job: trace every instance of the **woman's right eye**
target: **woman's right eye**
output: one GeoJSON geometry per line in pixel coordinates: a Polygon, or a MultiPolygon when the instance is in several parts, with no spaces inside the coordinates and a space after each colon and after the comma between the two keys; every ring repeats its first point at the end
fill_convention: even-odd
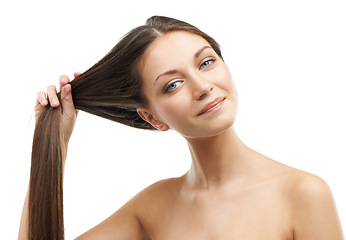
{"type": "Polygon", "coordinates": [[[164,91],[165,93],[169,93],[173,91],[181,84],[183,83],[181,81],[177,81],[175,82],[174,82],[170,84],[166,87],[164,91]]]}

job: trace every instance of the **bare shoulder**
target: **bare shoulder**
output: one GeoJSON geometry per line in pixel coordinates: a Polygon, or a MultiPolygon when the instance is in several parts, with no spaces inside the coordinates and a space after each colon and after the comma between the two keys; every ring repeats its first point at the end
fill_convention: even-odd
{"type": "Polygon", "coordinates": [[[162,219],[163,215],[167,209],[171,209],[180,193],[182,183],[181,178],[171,178],[158,181],[139,192],[134,199],[136,203],[135,202],[136,215],[138,220],[146,231],[148,232],[152,231],[156,224],[158,219],[162,219]]]}
{"type": "Polygon", "coordinates": [[[332,194],[329,186],[325,180],[318,176],[304,171],[293,168],[290,168],[287,181],[288,190],[294,204],[300,204],[304,201],[309,201],[316,202],[316,196],[321,200],[325,199],[326,200],[331,198],[332,194]]]}
{"type": "Polygon", "coordinates": [[[139,202],[143,202],[143,204],[147,204],[154,201],[161,201],[172,196],[172,194],[177,194],[177,192],[179,192],[181,185],[181,178],[169,178],[161,180],[160,180],[154,183],[147,187],[137,194],[136,198],[135,199],[139,202]]]}
{"type": "Polygon", "coordinates": [[[330,194],[330,189],[326,181],[320,177],[316,175],[291,167],[283,164],[274,160],[270,159],[270,161],[267,161],[267,169],[269,169],[266,175],[271,176],[275,179],[280,179],[282,184],[281,187],[285,186],[284,187],[285,191],[294,198],[298,196],[307,197],[311,197],[322,194],[330,194]]]}
{"type": "Polygon", "coordinates": [[[320,201],[320,205],[324,201],[332,201],[332,194],[329,186],[325,180],[318,176],[311,173],[307,172],[291,167],[282,164],[279,172],[282,180],[282,185],[286,196],[291,203],[296,208],[301,205],[310,204],[316,204],[320,201]]]}
{"type": "Polygon", "coordinates": [[[165,180],[159,181],[146,188],[137,194],[109,217],[93,228],[81,235],[76,239],[140,239],[142,240],[151,239],[143,225],[148,218],[153,218],[157,213],[156,206],[164,207],[164,205],[157,203],[164,203],[163,198],[168,198],[168,193],[173,191],[176,187],[176,179],[167,179],[165,180]]]}
{"type": "Polygon", "coordinates": [[[175,187],[181,182],[181,178],[177,177],[179,178],[169,178],[160,180],[154,183],[143,189],[140,193],[141,194],[152,194],[158,191],[165,191],[175,187]]]}
{"type": "Polygon", "coordinates": [[[318,176],[311,173],[307,172],[297,169],[291,167],[287,167],[287,175],[289,178],[289,184],[292,189],[290,189],[305,194],[309,194],[309,193],[313,194],[314,191],[325,191],[328,187],[328,185],[325,180],[318,176]]]}
{"type": "Polygon", "coordinates": [[[289,173],[285,181],[287,185],[286,194],[287,199],[290,204],[290,208],[293,230],[295,239],[343,239],[341,229],[339,218],[330,187],[325,180],[320,177],[310,173],[292,168],[287,169],[289,173]]]}
{"type": "Polygon", "coordinates": [[[300,218],[302,214],[316,211],[322,214],[328,214],[336,211],[335,210],[334,201],[331,190],[328,184],[325,180],[318,176],[310,173],[295,169],[292,173],[288,182],[288,193],[289,199],[292,205],[293,211],[296,218],[300,218]]]}
{"type": "Polygon", "coordinates": [[[269,161],[268,168],[269,176],[273,176],[274,182],[278,183],[278,188],[284,204],[289,215],[294,236],[294,240],[309,239],[319,240],[330,239],[343,239],[341,226],[331,190],[329,186],[325,180],[318,176],[313,174],[284,165],[275,161],[269,161]]]}

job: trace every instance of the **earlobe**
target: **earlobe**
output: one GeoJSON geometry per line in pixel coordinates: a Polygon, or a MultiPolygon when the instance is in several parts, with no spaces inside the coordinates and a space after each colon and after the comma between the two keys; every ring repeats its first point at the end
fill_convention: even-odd
{"type": "Polygon", "coordinates": [[[154,116],[148,109],[144,108],[137,108],[137,112],[143,120],[151,124],[152,126],[161,131],[165,131],[169,130],[169,126],[166,124],[155,118],[154,116]]]}

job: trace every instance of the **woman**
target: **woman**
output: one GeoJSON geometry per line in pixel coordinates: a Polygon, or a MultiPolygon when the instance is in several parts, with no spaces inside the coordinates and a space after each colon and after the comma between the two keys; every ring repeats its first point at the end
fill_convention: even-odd
{"type": "Polygon", "coordinates": [[[43,92],[38,93],[37,120],[33,148],[30,186],[23,212],[19,235],[20,239],[56,239],[63,239],[62,196],[62,178],[68,143],[76,117],[76,108],[134,127],[164,131],[173,129],[181,134],[187,141],[192,157],[192,168],[181,177],[159,181],[143,190],[107,219],[76,239],[267,239],[342,239],[341,227],[328,185],[319,177],[281,164],[247,147],[238,137],[233,127],[237,111],[237,93],[230,73],[224,62],[218,45],[212,38],[189,24],[173,19],[158,16],[148,19],[146,24],[131,31],[104,58],[83,74],[76,73],[73,82],[63,75],[60,79],[61,92],[57,94],[54,86],[48,87],[47,95],[43,92]]]}

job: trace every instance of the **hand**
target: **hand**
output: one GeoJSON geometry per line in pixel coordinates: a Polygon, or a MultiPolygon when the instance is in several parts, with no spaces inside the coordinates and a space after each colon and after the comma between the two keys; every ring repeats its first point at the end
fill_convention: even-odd
{"type": "MultiPolygon", "coordinates": [[[[61,103],[63,107],[62,121],[63,123],[63,134],[66,147],[72,134],[78,111],[75,110],[72,97],[71,90],[71,86],[69,83],[69,79],[66,75],[62,75],[59,79],[60,88],[61,96],[61,103]]],[[[54,85],[50,85],[47,89],[47,97],[45,92],[41,91],[37,93],[37,97],[35,111],[35,116],[37,116],[39,111],[44,107],[49,104],[53,107],[58,107],[60,103],[59,102],[57,95],[56,87],[54,85]]],[[[79,76],[81,73],[75,71],[74,76],[75,77],[79,76]]],[[[36,120],[37,122],[37,117],[36,120]]]]}

